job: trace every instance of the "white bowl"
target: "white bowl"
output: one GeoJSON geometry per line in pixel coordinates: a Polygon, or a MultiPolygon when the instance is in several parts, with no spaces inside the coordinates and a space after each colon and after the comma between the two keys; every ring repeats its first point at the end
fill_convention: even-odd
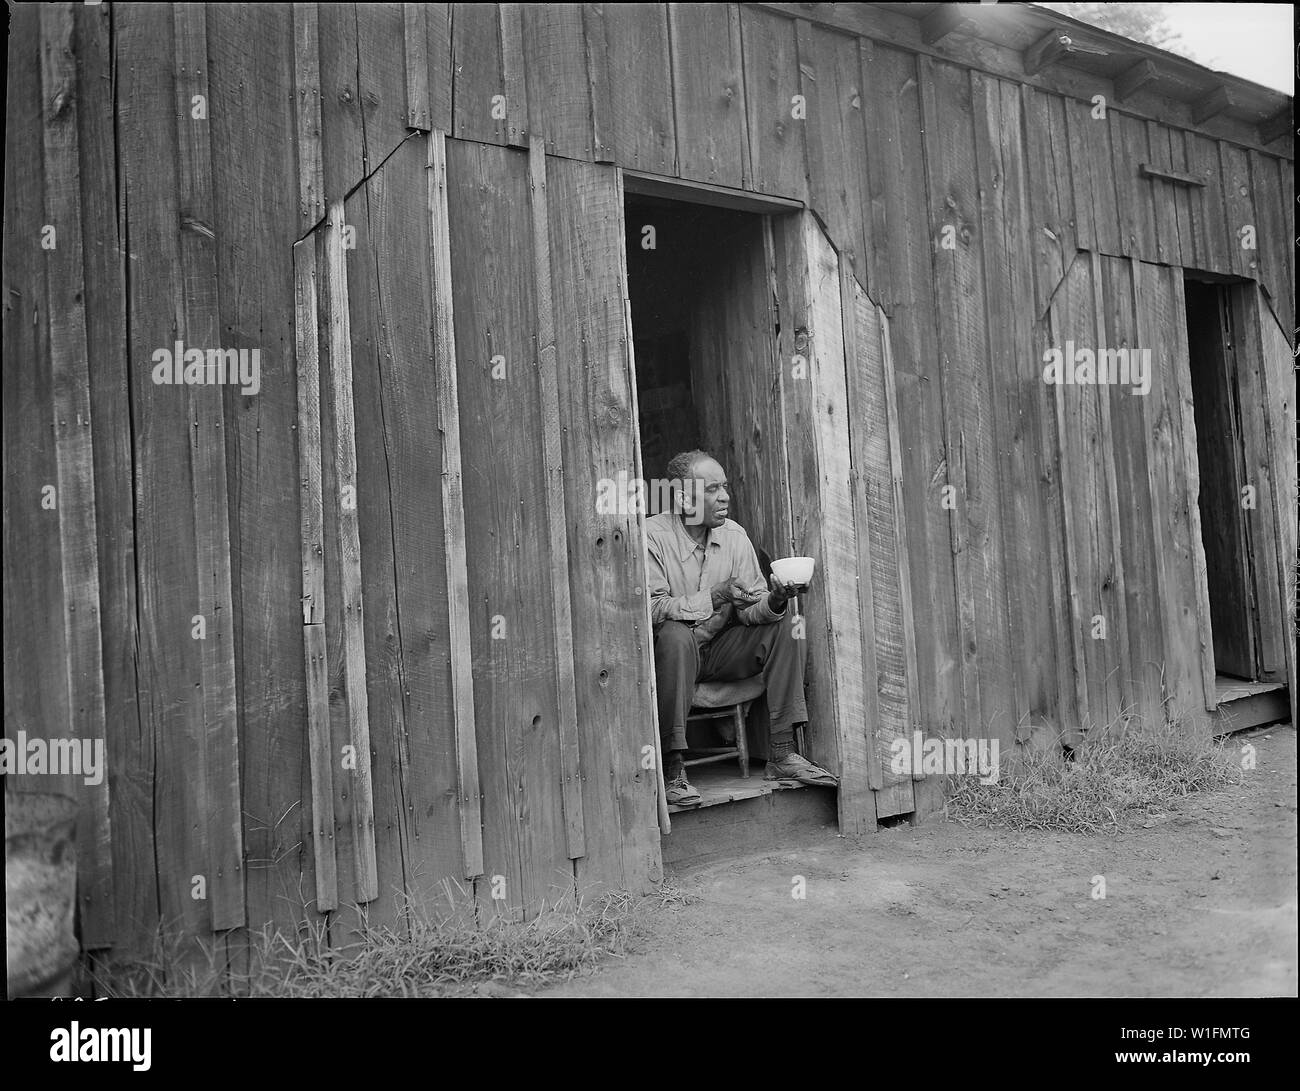
{"type": "Polygon", "coordinates": [[[813,576],[815,565],[815,558],[809,557],[788,557],[772,561],[772,573],[785,584],[796,586],[805,586],[809,584],[813,576]]]}

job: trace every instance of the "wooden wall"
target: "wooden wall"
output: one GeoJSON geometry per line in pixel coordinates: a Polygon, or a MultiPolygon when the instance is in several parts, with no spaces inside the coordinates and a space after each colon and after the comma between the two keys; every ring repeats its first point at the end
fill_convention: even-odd
{"type": "MultiPolygon", "coordinates": [[[[648,631],[640,627],[636,518],[596,515],[587,490],[626,465],[632,425],[616,167],[805,201],[825,228],[864,331],[886,330],[896,382],[906,556],[912,571],[918,730],[1020,740],[1075,734],[1131,705],[1149,716],[1206,705],[1205,638],[1185,376],[1180,368],[1181,268],[1237,276],[1259,283],[1259,339],[1274,362],[1258,393],[1279,467],[1294,415],[1280,361],[1293,318],[1292,163],[1219,120],[1210,128],[1162,122],[1157,99],[1094,120],[1082,76],[1055,86],[882,34],[859,35],[764,5],[342,5],[151,7],[118,4],[15,8],[6,139],[4,444],[6,729],[105,731],[113,774],[107,788],[87,793],[82,916],[89,945],[146,948],[159,922],[188,936],[218,933],[237,956],[243,924],[298,929],[332,879],[338,904],[371,891],[371,921],[398,922],[396,890],[427,896],[447,876],[494,910],[529,907],[554,881],[638,885],[658,875],[652,794],[629,738],[649,737],[648,631]],[[1043,385],[1042,351],[1065,338],[1138,339],[1166,363],[1149,398],[1043,385]],[[147,378],[150,352],[179,338],[262,350],[259,393],[154,386],[147,378]],[[320,432],[306,439],[301,363],[315,345],[320,432]],[[1141,160],[1199,176],[1201,188],[1139,177],[1141,160]],[[340,746],[360,743],[365,768],[322,770],[340,746]],[[478,879],[506,876],[507,907],[478,879]],[[1088,636],[1095,613],[1111,622],[1105,643],[1088,636]],[[44,224],[57,226],[58,249],[40,248],[44,224]],[[40,506],[43,485],[58,485],[58,508],[40,506]],[[346,483],[357,486],[355,511],[338,503],[346,483]]],[[[865,445],[880,426],[872,376],[843,392],[865,445]]],[[[1272,531],[1294,533],[1294,485],[1277,470],[1272,531]]],[[[937,805],[935,779],[915,784],[919,812],[937,805]]]]}

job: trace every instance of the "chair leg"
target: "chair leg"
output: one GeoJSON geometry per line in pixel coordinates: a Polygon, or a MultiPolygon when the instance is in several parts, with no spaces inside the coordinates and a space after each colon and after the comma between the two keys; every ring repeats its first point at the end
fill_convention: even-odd
{"type": "Polygon", "coordinates": [[[807,752],[805,747],[804,726],[802,724],[795,727],[796,741],[796,748],[798,753],[802,756],[807,757],[807,752]]]}
{"type": "Polygon", "coordinates": [[[736,743],[739,753],[739,761],[742,779],[749,779],[749,756],[747,734],[745,718],[745,707],[738,705],[734,709],[734,713],[736,725],[736,743]]]}

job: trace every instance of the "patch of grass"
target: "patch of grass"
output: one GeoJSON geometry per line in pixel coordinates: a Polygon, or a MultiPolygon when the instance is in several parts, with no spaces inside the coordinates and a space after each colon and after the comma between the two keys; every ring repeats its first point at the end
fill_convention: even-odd
{"type": "Polygon", "coordinates": [[[624,892],[606,893],[597,898],[546,906],[540,914],[525,922],[477,919],[472,901],[466,897],[448,899],[456,908],[436,920],[406,904],[407,929],[367,928],[353,945],[331,949],[324,921],[302,922],[296,938],[266,930],[248,935],[248,971],[236,971],[224,954],[224,944],[186,944],[158,945],[149,959],[107,964],[92,971],[98,995],[140,997],[238,996],[243,997],[435,997],[511,993],[523,987],[537,987],[593,970],[606,958],[624,956],[635,949],[648,930],[648,914],[657,909],[688,904],[692,896],[665,882],[657,892],[643,899],[624,892]]]}
{"type": "Polygon", "coordinates": [[[1025,751],[1013,771],[1005,771],[997,783],[985,785],[973,777],[947,777],[946,816],[960,823],[1015,830],[1055,830],[1094,834],[1126,828],[1143,816],[1160,813],[1181,797],[1242,781],[1239,757],[1233,748],[1217,741],[1208,729],[1196,729],[1185,723],[1142,725],[1133,720],[1125,730],[1107,733],[1077,749],[1071,762],[1055,751],[1025,751]]]}

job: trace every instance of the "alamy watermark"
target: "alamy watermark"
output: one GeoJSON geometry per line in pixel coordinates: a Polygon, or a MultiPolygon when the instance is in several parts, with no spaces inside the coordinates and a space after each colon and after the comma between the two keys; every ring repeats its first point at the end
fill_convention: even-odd
{"type": "Polygon", "coordinates": [[[43,774],[81,776],[85,785],[94,786],[102,782],[104,774],[104,739],[56,737],[48,740],[41,738],[28,738],[25,731],[18,730],[16,740],[6,737],[0,740],[0,774],[9,775],[43,774]]]}
{"type": "Polygon", "coordinates": [[[603,478],[597,481],[596,500],[596,514],[651,514],[674,511],[674,493],[681,492],[688,503],[682,513],[684,522],[690,525],[699,525],[704,519],[704,509],[696,500],[702,491],[703,479],[673,479],[655,478],[648,481],[632,477],[625,471],[619,471],[614,478],[603,478]]]}
{"type": "Polygon", "coordinates": [[[241,394],[256,395],[260,389],[260,349],[185,348],[183,341],[176,341],[172,347],[156,349],[151,356],[153,382],[160,385],[239,385],[241,394]]]}
{"type": "Polygon", "coordinates": [[[918,772],[924,775],[950,774],[955,775],[979,775],[981,784],[996,784],[999,779],[999,756],[1000,744],[998,739],[923,739],[921,732],[914,732],[911,739],[901,738],[892,739],[890,769],[896,775],[910,775],[918,772]]]}
{"type": "Polygon", "coordinates": [[[1044,382],[1050,385],[1130,385],[1134,394],[1146,396],[1151,389],[1151,350],[1147,348],[1103,348],[1096,351],[1085,346],[1077,348],[1072,340],[1066,339],[1063,348],[1051,347],[1044,352],[1043,360],[1046,365],[1043,372],[1044,382]]]}

